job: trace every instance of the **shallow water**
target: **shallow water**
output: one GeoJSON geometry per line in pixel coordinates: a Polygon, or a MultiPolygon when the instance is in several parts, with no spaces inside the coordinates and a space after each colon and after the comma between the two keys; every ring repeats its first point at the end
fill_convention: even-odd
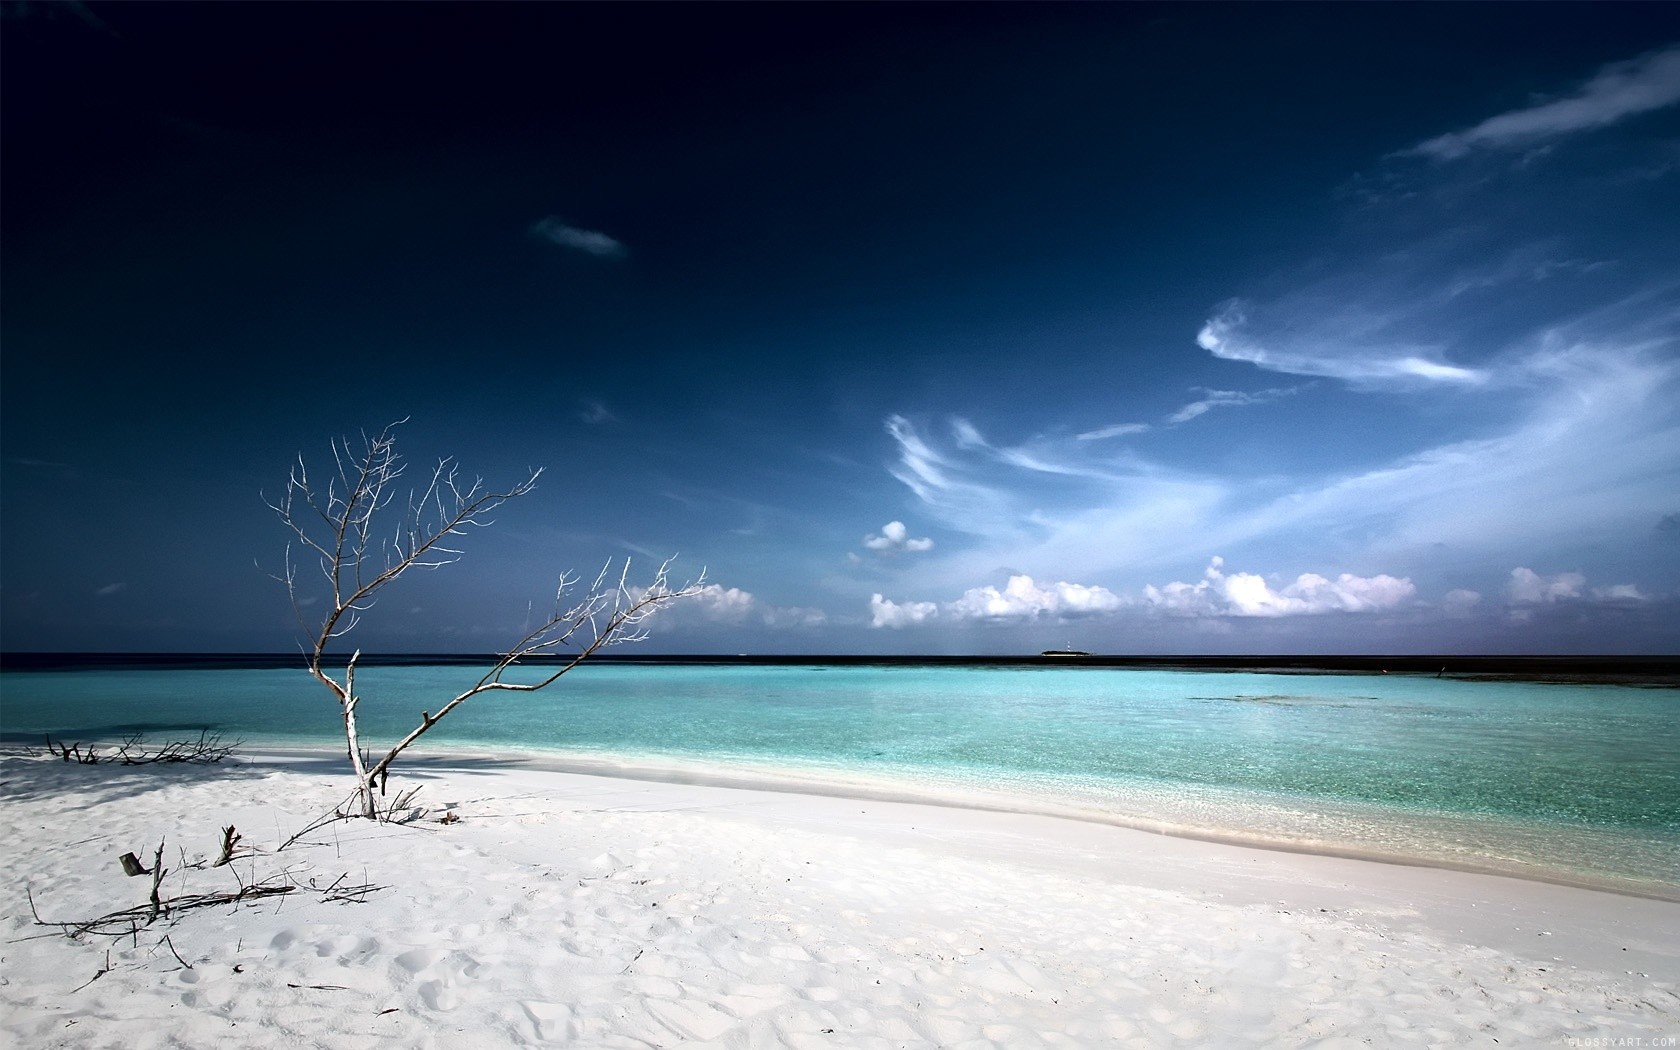
{"type": "MultiPolygon", "coordinates": [[[[1080,668],[631,666],[586,664],[546,693],[484,695],[459,708],[424,740],[429,748],[515,748],[663,770],[770,777],[791,774],[838,789],[876,789],[1054,811],[1171,831],[1591,882],[1680,885],[1680,690],[1380,675],[1316,675],[1080,668]]],[[[339,721],[330,695],[299,669],[5,671],[0,677],[0,728],[9,740],[109,738],[143,727],[153,740],[208,725],[254,745],[334,745],[339,721]]],[[[361,670],[363,739],[372,747],[394,738],[478,677],[461,666],[373,666],[361,670]]]]}

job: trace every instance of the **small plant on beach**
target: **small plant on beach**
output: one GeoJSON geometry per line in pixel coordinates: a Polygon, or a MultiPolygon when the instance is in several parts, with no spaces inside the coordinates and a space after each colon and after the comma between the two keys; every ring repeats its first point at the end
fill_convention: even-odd
{"type": "Polygon", "coordinates": [[[615,574],[610,561],[583,594],[577,594],[578,576],[561,575],[548,616],[499,655],[477,683],[443,703],[436,711],[422,711],[417,725],[376,760],[364,750],[358,731],[356,673],[361,651],[356,649],[338,673],[328,647],[354,629],[388,585],[410,570],[436,569],[460,560],[459,537],[491,523],[489,516],[504,503],[532,492],[542,472],[539,468],[508,489],[492,490],[479,478],[465,479],[454,457],[440,458],[422,483],[397,502],[406,464],[396,450],[395,431],[403,419],[355,445],[346,437],[333,443],[334,468],[323,481],[312,477],[301,454],[278,500],[264,500],[293,534],[279,579],[285,586],[305,637],[308,672],[328,689],[338,703],[361,816],[376,820],[396,807],[380,808],[376,797],[397,757],[453,709],[475,696],[492,691],[531,692],[545,688],[604,647],[645,638],[644,621],[662,606],[698,592],[701,580],[674,588],[669,581],[669,560],[659,566],[647,586],[631,586],[627,558],[615,574]],[[506,681],[507,671],[534,656],[557,659],[536,682],[506,681]],[[306,587],[299,577],[300,563],[317,567],[321,579],[306,587]]]}

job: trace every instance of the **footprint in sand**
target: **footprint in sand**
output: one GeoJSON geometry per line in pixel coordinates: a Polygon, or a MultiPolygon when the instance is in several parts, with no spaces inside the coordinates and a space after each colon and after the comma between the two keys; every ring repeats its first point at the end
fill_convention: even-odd
{"type": "Polygon", "coordinates": [[[535,1029],[537,1037],[544,1041],[563,1041],[573,1039],[577,1034],[577,1026],[574,1022],[572,1008],[566,1004],[541,1001],[523,1001],[519,1004],[535,1029]]]}
{"type": "Polygon", "coordinates": [[[461,1000],[455,989],[461,981],[474,979],[482,967],[476,958],[466,953],[457,951],[447,952],[424,949],[415,949],[398,955],[393,961],[394,965],[416,979],[422,979],[416,990],[426,1007],[443,1012],[454,1010],[460,1005],[461,1000]]]}
{"type": "Polygon", "coordinates": [[[417,949],[400,954],[393,960],[396,965],[412,974],[417,974],[434,965],[444,957],[444,953],[438,950],[424,949],[417,949]]]}

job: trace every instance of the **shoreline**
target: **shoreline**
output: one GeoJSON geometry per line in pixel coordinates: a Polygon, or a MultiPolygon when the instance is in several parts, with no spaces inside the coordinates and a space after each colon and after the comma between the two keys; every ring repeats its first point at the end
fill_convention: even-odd
{"type": "MultiPolygon", "coordinates": [[[[651,654],[616,652],[595,655],[587,666],[811,667],[945,667],[1068,668],[1091,670],[1158,670],[1196,672],[1246,672],[1285,675],[1397,675],[1662,688],[1680,688],[1680,654],[1565,655],[1453,654],[1068,655],[1018,654],[1011,655],[703,654],[651,654]]],[[[0,651],[0,671],[80,670],[160,668],[189,669],[294,669],[300,667],[297,653],[181,653],[0,651]]],[[[475,653],[364,653],[362,666],[490,666],[495,656],[475,653]]],[[[532,667],[551,662],[538,657],[527,661],[532,667]]]]}
{"type": "Polygon", "coordinates": [[[314,749],[224,766],[82,766],[20,755],[0,756],[0,831],[14,847],[0,858],[0,922],[9,941],[0,1026],[17,1044],[158,1049],[170,1045],[495,1047],[533,1044],[747,1046],[1152,1046],[1182,1043],[1441,1045],[1498,1038],[1523,1045],[1680,1034],[1680,904],[1499,876],[1258,849],[1040,815],[711,785],[665,783],[532,768],[509,755],[468,767],[455,756],[416,756],[402,786],[423,785],[417,823],[334,822],[283,853],[274,847],[349,793],[335,754],[314,749]],[[195,911],[114,940],[41,936],[31,917],[85,918],[145,899],[148,879],[125,879],[115,860],[121,851],[149,852],[165,841],[165,896],[244,883],[281,869],[302,889],[281,902],[195,911]],[[233,824],[250,844],[230,868],[192,867],[233,824]],[[354,902],[331,901],[310,890],[348,880],[376,887],[354,902]]]}
{"type": "MultiPolygon", "coordinates": [[[[1236,831],[1113,812],[1080,805],[1076,800],[1037,796],[1023,792],[986,791],[940,782],[841,774],[829,769],[671,761],[638,761],[607,756],[573,755],[536,748],[501,748],[465,743],[458,748],[434,745],[404,757],[427,768],[471,771],[475,763],[496,767],[513,762],[520,768],[680,786],[713,787],[848,800],[929,806],[945,809],[1039,817],[1117,828],[1141,833],[1241,848],[1415,868],[1493,876],[1668,902],[1680,902],[1680,876],[1670,882],[1619,875],[1556,869],[1531,860],[1501,863],[1491,858],[1452,858],[1283,835],[1236,831]]],[[[349,771],[341,753],[333,748],[251,746],[247,757],[271,756],[320,763],[346,776],[349,771]]],[[[405,762],[401,759],[392,771],[400,780],[405,762]]]]}

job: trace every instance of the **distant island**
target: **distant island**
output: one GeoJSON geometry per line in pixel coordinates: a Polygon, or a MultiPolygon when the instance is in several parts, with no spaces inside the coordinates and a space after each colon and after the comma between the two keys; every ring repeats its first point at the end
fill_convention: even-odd
{"type": "Polygon", "coordinates": [[[1042,657],[1088,657],[1092,655],[1088,652],[1068,649],[1062,650],[1057,650],[1053,649],[1040,652],[1042,657]]]}

